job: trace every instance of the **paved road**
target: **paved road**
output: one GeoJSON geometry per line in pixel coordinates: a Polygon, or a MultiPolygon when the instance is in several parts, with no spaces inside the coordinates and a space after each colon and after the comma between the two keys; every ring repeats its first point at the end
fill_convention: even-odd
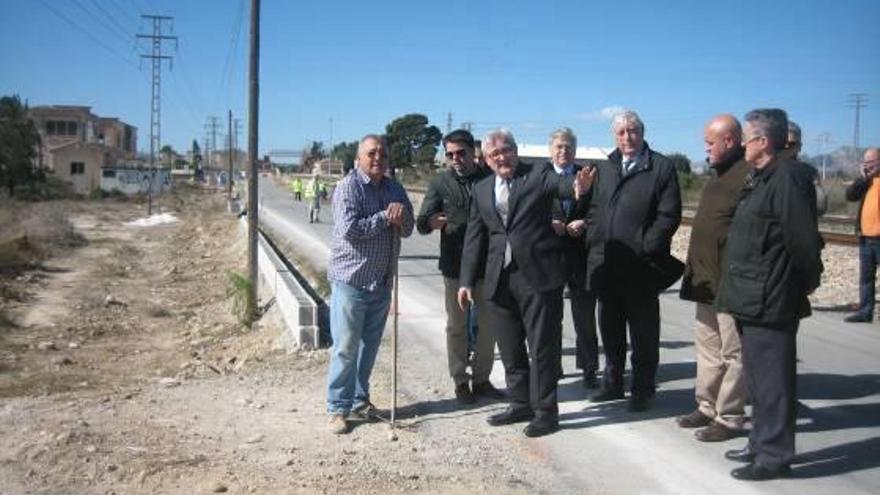
{"type": "MultiPolygon", "coordinates": [[[[692,410],[695,369],[693,341],[694,306],[671,292],[661,296],[662,335],[657,397],[653,410],[642,414],[627,413],[625,402],[597,405],[588,402],[574,371],[574,339],[568,313],[565,320],[563,368],[571,374],[560,382],[561,432],[541,439],[540,449],[566,486],[589,493],[715,494],[747,493],[816,494],[880,494],[880,328],[876,325],[844,325],[841,313],[819,313],[803,322],[798,340],[800,409],[798,423],[798,458],[792,479],[756,484],[737,482],[727,474],[735,465],[722,458],[724,450],[743,446],[744,438],[716,445],[697,442],[690,433],[675,426],[674,417],[692,410]]],[[[403,347],[412,346],[420,356],[434,357],[438,383],[447,383],[446,374],[442,279],[437,271],[438,237],[414,235],[404,241],[401,260],[401,335],[403,347]]],[[[305,203],[294,204],[289,194],[266,180],[261,181],[262,220],[300,248],[316,266],[326,266],[332,217],[328,205],[322,212],[322,223],[309,225],[305,203]]],[[[505,383],[499,362],[491,379],[498,385],[505,383]]],[[[427,395],[424,390],[403,390],[412,396],[427,395]]]]}

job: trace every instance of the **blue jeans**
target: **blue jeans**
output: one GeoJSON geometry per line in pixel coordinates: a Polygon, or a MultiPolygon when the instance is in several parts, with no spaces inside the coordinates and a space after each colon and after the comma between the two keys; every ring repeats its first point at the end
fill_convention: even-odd
{"type": "Polygon", "coordinates": [[[391,298],[390,287],[381,287],[371,291],[357,288],[341,282],[333,281],[332,286],[330,317],[330,330],[333,342],[328,373],[328,388],[327,409],[329,414],[340,413],[346,415],[353,409],[369,401],[369,378],[376,359],[389,309],[391,298]]]}
{"type": "Polygon", "coordinates": [[[859,237],[859,249],[860,271],[859,287],[860,301],[858,313],[864,316],[869,316],[873,317],[875,302],[875,293],[876,271],[878,264],[880,264],[880,237],[859,237]]]}

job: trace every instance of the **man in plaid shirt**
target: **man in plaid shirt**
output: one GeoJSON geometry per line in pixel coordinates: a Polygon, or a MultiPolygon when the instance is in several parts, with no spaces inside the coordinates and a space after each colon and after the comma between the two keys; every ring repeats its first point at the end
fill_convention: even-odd
{"type": "Polygon", "coordinates": [[[373,408],[369,400],[369,379],[379,348],[390,304],[393,272],[400,247],[400,238],[411,235],[414,224],[413,207],[403,187],[388,175],[388,158],[384,139],[377,135],[367,135],[360,142],[357,154],[357,166],[338,183],[332,199],[334,220],[330,260],[327,275],[332,287],[330,321],[333,345],[328,373],[328,400],[329,428],[333,433],[341,434],[349,432],[348,418],[351,413],[366,420],[373,408]]]}

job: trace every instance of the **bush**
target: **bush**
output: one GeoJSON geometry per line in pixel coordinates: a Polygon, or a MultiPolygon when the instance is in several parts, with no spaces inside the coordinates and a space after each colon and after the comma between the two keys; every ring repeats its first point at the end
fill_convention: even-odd
{"type": "Polygon", "coordinates": [[[14,201],[0,202],[0,271],[16,271],[44,260],[62,250],[85,245],[87,240],[77,232],[67,216],[65,205],[59,202],[33,204],[14,201]]]}

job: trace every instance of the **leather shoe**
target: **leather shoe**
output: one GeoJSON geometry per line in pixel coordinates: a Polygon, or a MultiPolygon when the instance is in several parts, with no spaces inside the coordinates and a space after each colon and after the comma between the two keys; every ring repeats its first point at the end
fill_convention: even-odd
{"type": "Polygon", "coordinates": [[[456,398],[460,404],[467,405],[474,404],[476,401],[476,399],[472,392],[468,383],[464,382],[455,386],[455,394],[456,398]]]}
{"type": "Polygon", "coordinates": [[[485,381],[480,383],[474,383],[472,386],[472,392],[474,396],[497,400],[505,399],[505,394],[501,391],[494,387],[494,386],[490,381],[485,381]]]}
{"type": "Polygon", "coordinates": [[[607,389],[602,387],[595,393],[590,397],[591,402],[604,402],[623,399],[624,395],[623,391],[618,391],[607,389]]]}
{"type": "Polygon", "coordinates": [[[595,372],[591,371],[588,371],[583,373],[583,380],[582,384],[584,388],[589,389],[596,389],[599,385],[599,383],[595,372]]]}
{"type": "Polygon", "coordinates": [[[729,460],[733,461],[746,463],[750,463],[754,462],[756,455],[750,444],[746,444],[744,448],[740,449],[736,449],[725,452],[724,457],[729,460]]]}
{"type": "Polygon", "coordinates": [[[844,318],[844,321],[850,323],[868,323],[872,322],[873,316],[860,313],[854,313],[844,318]]]}
{"type": "Polygon", "coordinates": [[[791,473],[790,465],[782,465],[775,467],[768,466],[757,463],[751,463],[745,466],[737,468],[731,471],[731,476],[736,479],[746,481],[765,481],[787,476],[791,473]]]}
{"type": "Polygon", "coordinates": [[[559,427],[557,418],[545,418],[541,419],[534,419],[527,424],[523,431],[526,436],[531,438],[543,436],[558,431],[559,427]]]}
{"type": "Polygon", "coordinates": [[[502,412],[495,414],[489,416],[486,421],[491,426],[500,426],[513,424],[521,422],[530,421],[534,418],[534,414],[532,410],[525,407],[515,408],[509,407],[502,412]]]}
{"type": "Polygon", "coordinates": [[[678,426],[682,428],[698,428],[708,426],[713,422],[711,417],[704,415],[698,408],[687,415],[681,416],[676,419],[678,426]]]}
{"type": "Polygon", "coordinates": [[[711,424],[695,432],[696,439],[703,442],[722,442],[739,436],[740,432],[736,430],[729,428],[722,424],[714,420],[711,424]]]}
{"type": "Polygon", "coordinates": [[[653,400],[653,396],[649,396],[633,395],[630,399],[628,406],[628,410],[631,412],[643,412],[648,410],[652,406],[653,400]]]}

